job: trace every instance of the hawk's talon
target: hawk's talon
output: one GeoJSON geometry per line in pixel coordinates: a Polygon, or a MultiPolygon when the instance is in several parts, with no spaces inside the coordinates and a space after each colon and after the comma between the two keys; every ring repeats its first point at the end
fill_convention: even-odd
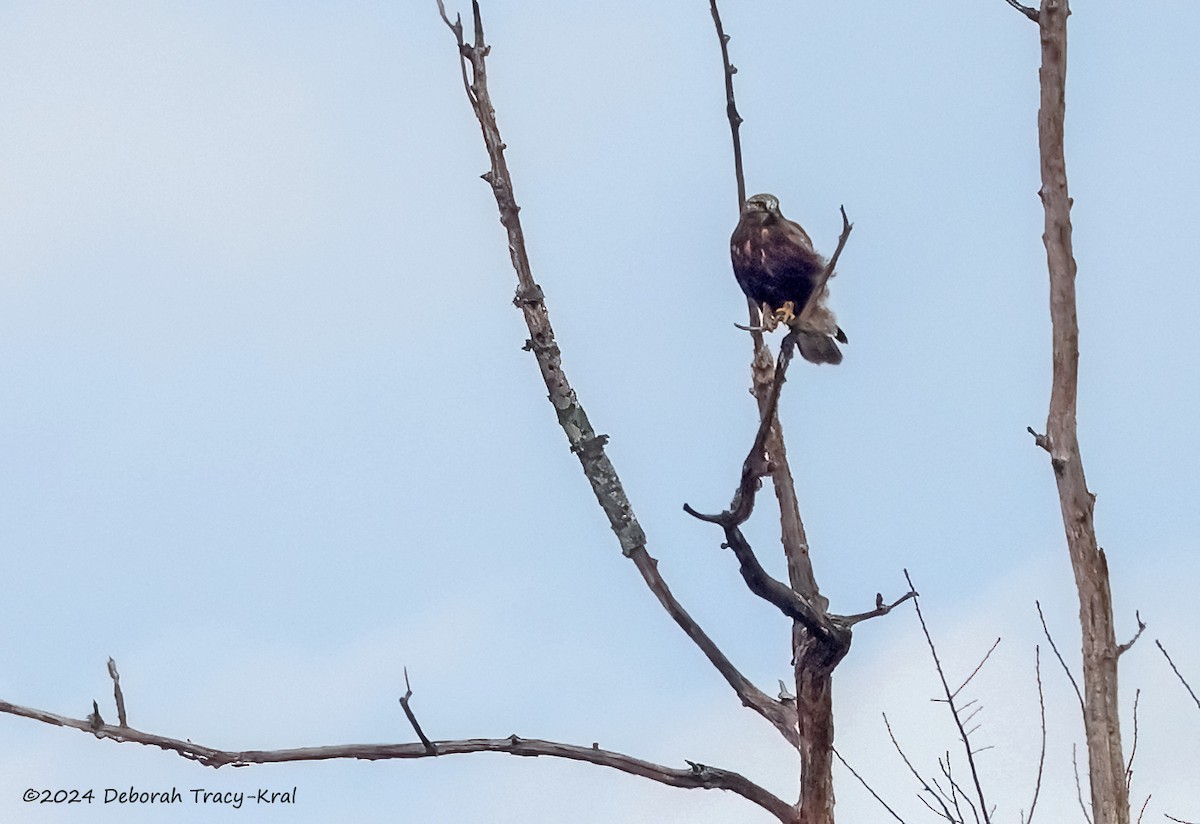
{"type": "Polygon", "coordinates": [[[774,311],[773,315],[773,319],[776,324],[790,325],[796,319],[794,302],[789,300],[784,303],[780,308],[774,311]]]}
{"type": "Polygon", "coordinates": [[[761,328],[763,332],[768,333],[774,332],[778,328],[779,322],[777,314],[767,303],[762,303],[760,313],[761,321],[761,328]]]}

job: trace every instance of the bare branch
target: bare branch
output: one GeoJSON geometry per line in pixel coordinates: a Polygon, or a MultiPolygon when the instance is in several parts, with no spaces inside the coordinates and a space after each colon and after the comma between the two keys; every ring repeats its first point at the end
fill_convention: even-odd
{"type": "Polygon", "coordinates": [[[760,415],[760,421],[751,447],[744,461],[740,478],[729,508],[720,514],[710,515],[702,514],[685,503],[684,511],[700,520],[725,526],[738,526],[748,520],[753,511],[756,494],[761,485],[761,478],[771,470],[766,453],[766,442],[771,431],[788,366],[793,358],[797,332],[793,330],[783,338],[770,389],[760,415]]]}
{"type": "Polygon", "coordinates": [[[356,744],[271,750],[225,751],[138,730],[101,724],[97,729],[91,721],[66,717],[0,701],[0,712],[29,718],[54,725],[77,729],[121,743],[135,743],[175,752],[182,757],[214,768],[255,764],[346,759],[373,760],[408,759],[481,752],[498,752],[521,756],[547,756],[595,764],[642,777],[673,787],[728,790],[771,812],[782,822],[794,823],[794,811],[790,805],[738,773],[695,763],[689,769],[674,769],[594,746],[585,747],[537,739],[526,739],[513,735],[506,738],[433,741],[433,753],[423,744],[356,744]]]}
{"type": "Polygon", "coordinates": [[[1138,816],[1136,820],[1136,824],[1141,824],[1142,821],[1150,800],[1152,796],[1148,794],[1141,808],[1138,816]]]}
{"type": "Polygon", "coordinates": [[[1146,625],[1140,617],[1140,612],[1135,611],[1135,616],[1138,628],[1133,637],[1127,642],[1122,644],[1117,647],[1117,655],[1123,654],[1131,648],[1141,636],[1146,628],[1146,625]]]}
{"type": "Polygon", "coordinates": [[[1009,5],[1020,12],[1029,19],[1036,23],[1039,19],[1039,13],[1037,9],[1023,5],[1015,0],[1006,0],[1009,5]]]}
{"type": "Polygon", "coordinates": [[[648,586],[675,622],[706,656],[739,697],[743,705],[757,712],[773,724],[789,743],[797,745],[798,737],[795,704],[789,705],[772,698],[752,684],[732,663],[677,600],[658,571],[658,562],[643,547],[634,551],[630,556],[648,586]]]}
{"type": "Polygon", "coordinates": [[[899,744],[885,713],[883,713],[883,720],[890,739],[894,747],[911,773],[921,785],[924,792],[937,801],[942,810],[940,813],[936,810],[925,800],[923,796],[919,796],[926,805],[933,811],[951,822],[960,821],[951,812],[940,794],[934,790],[915,768],[899,744]]]}
{"type": "Polygon", "coordinates": [[[421,728],[409,703],[413,693],[411,687],[406,667],[404,667],[404,673],[406,688],[406,692],[399,700],[403,710],[407,718],[429,755],[434,756],[438,755],[438,751],[426,736],[421,728]]]}
{"type": "Polygon", "coordinates": [[[907,601],[917,597],[918,593],[911,590],[891,604],[884,604],[881,592],[876,594],[876,608],[867,612],[846,616],[832,615],[831,620],[846,627],[850,627],[863,621],[889,614],[894,608],[907,601]]]}
{"type": "Polygon", "coordinates": [[[1188,682],[1180,672],[1160,641],[1156,639],[1155,643],[1162,653],[1168,662],[1176,676],[1187,690],[1189,694],[1200,709],[1200,700],[1188,682]]]}
{"type": "Polygon", "coordinates": [[[1198,824],[1195,822],[1186,821],[1164,813],[1164,817],[1171,821],[1176,822],[1179,824],[1198,824]]]}
{"type": "Polygon", "coordinates": [[[1071,683],[1076,693],[1080,705],[1081,713],[1085,711],[1085,703],[1079,687],[1071,671],[1057,647],[1049,631],[1040,605],[1040,601],[1035,601],[1035,605],[1037,609],[1044,633],[1056,657],[1071,683]]]}
{"type": "Polygon", "coordinates": [[[1022,816],[1022,824],[1031,824],[1033,816],[1040,793],[1042,782],[1045,760],[1047,735],[1045,705],[1043,685],[1040,672],[1040,647],[1035,647],[1035,673],[1038,691],[1041,731],[1041,740],[1037,775],[1033,797],[1030,806],[1028,817],[1022,816]]]}
{"type": "Polygon", "coordinates": [[[1077,748],[1073,743],[1072,748],[1072,762],[1076,789],[1077,791],[1077,798],[1079,805],[1087,824],[1092,824],[1092,819],[1089,813],[1083,797],[1078,766],[1077,753],[1077,748]]]}
{"type": "Polygon", "coordinates": [[[740,135],[740,126],[743,121],[737,110],[734,93],[733,78],[737,71],[736,67],[730,62],[728,44],[731,38],[724,32],[719,13],[716,0],[710,0],[710,8],[720,45],[723,64],[726,96],[726,109],[731,131],[733,148],[739,213],[746,198],[740,135]]]}
{"type": "Polygon", "coordinates": [[[832,752],[842,764],[860,783],[891,815],[895,820],[904,824],[904,819],[899,816],[895,811],[840,754],[835,747],[832,752]]]}
{"type": "Polygon", "coordinates": [[[1034,437],[1035,445],[1048,453],[1052,453],[1051,444],[1048,435],[1037,433],[1031,426],[1027,426],[1027,432],[1034,437]]]}
{"type": "Polygon", "coordinates": [[[1140,689],[1135,690],[1135,698],[1132,715],[1133,725],[1133,735],[1129,759],[1126,768],[1125,781],[1127,790],[1131,787],[1133,772],[1133,765],[1137,750],[1139,730],[1138,727],[1138,711],[1140,699],[1140,689]]]}
{"type": "Polygon", "coordinates": [[[973,679],[977,675],[1002,640],[998,637],[981,661],[959,687],[953,691],[952,698],[956,697],[973,679]]]}
{"type": "Polygon", "coordinates": [[[615,469],[605,452],[606,435],[597,434],[565,373],[543,293],[532,274],[512,182],[488,86],[485,59],[490,48],[485,44],[479,5],[473,2],[474,46],[466,43],[460,17],[452,24],[439,1],[441,17],[456,38],[467,96],[480,124],[491,167],[482,177],[491,187],[508,240],[511,261],[519,283],[514,303],[522,311],[530,336],[525,348],[534,354],[560,424],[625,555],[631,559],[658,600],[736,692],[744,705],[764,715],[793,745],[797,740],[795,709],[784,706],[750,683],[734,666],[676,600],[657,570],[657,561],[646,551],[646,538],[615,469]]]}
{"type": "Polygon", "coordinates": [[[108,672],[113,682],[114,694],[114,698],[118,715],[118,723],[120,727],[128,727],[125,703],[123,693],[120,684],[120,678],[114,658],[110,657],[107,663],[108,672]]]}
{"type": "MultiPolygon", "coordinates": [[[[990,821],[987,810],[988,810],[969,741],[969,736],[955,706],[954,695],[951,691],[941,664],[934,644],[919,605],[919,597],[913,599],[916,612],[930,651],[955,723],[959,731],[961,741],[965,751],[974,787],[980,802],[979,808],[985,823],[990,821]]],[[[904,573],[911,590],[916,590],[906,569],[904,573]]]]}

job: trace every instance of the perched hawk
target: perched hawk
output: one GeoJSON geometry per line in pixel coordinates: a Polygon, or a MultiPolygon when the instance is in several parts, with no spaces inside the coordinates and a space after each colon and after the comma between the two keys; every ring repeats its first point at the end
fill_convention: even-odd
{"type": "Polygon", "coordinates": [[[776,197],[769,194],[758,194],[746,199],[739,222],[731,237],[731,256],[735,276],[744,293],[754,302],[763,306],[764,323],[784,322],[797,331],[797,344],[803,358],[813,363],[839,364],[844,356],[834,340],[846,343],[847,339],[827,305],[826,260],[814,251],[810,238],[800,225],[783,217],[776,197]]]}

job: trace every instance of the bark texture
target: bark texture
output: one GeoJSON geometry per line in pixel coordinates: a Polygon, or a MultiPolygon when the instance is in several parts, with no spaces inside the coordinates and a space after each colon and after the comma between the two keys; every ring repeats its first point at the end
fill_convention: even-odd
{"type": "Polygon", "coordinates": [[[1082,637],[1084,720],[1088,753],[1092,807],[1095,824],[1129,824],[1129,806],[1119,721],[1117,663],[1120,652],[1115,637],[1108,569],[1104,552],[1098,547],[1093,520],[1095,496],[1088,490],[1077,435],[1077,405],[1079,334],[1076,306],[1076,264],[1072,248],[1071,199],[1068,192],[1064,143],[1068,0],[1042,0],[1037,16],[1041,39],[1040,102],[1038,121],[1041,179],[1040,195],[1045,211],[1044,243],[1047,255],[1053,335],[1053,381],[1046,435],[1037,441],[1049,453],[1056,480],[1067,543],[1078,591],[1082,637]]]}

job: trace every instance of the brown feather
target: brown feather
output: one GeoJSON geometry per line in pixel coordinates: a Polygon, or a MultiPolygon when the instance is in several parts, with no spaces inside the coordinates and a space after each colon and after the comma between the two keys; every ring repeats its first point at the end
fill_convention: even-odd
{"type": "Polygon", "coordinates": [[[776,197],[761,193],[747,199],[738,224],[731,237],[731,258],[736,279],[745,294],[756,303],[776,311],[791,301],[798,319],[793,323],[804,331],[799,347],[803,358],[815,363],[839,363],[843,357],[833,338],[845,343],[846,339],[827,303],[828,291],[826,282],[830,276],[825,259],[813,249],[811,239],[800,225],[781,216],[776,197]]]}

